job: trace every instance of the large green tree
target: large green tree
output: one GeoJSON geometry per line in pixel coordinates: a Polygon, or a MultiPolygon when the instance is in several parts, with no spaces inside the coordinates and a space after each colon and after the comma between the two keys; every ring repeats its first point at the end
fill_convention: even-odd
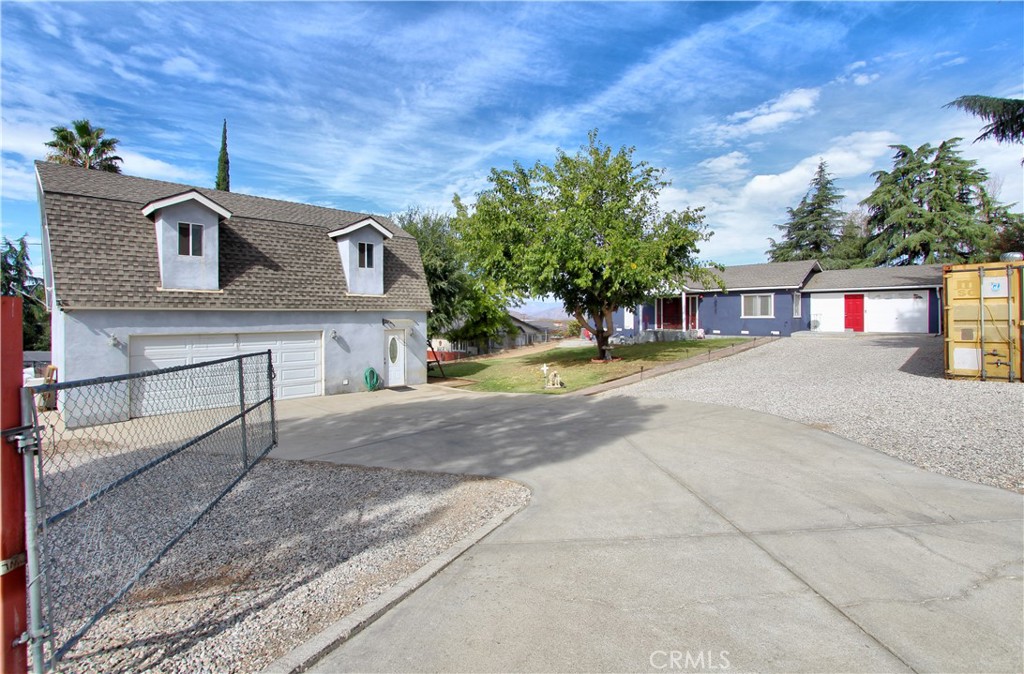
{"type": "Polygon", "coordinates": [[[839,232],[843,213],[837,208],[844,196],[836,186],[832,175],[828,173],[826,161],[821,160],[811,181],[807,192],[796,207],[787,209],[789,220],[784,224],[774,226],[782,232],[781,240],[770,239],[770,249],[766,252],[771,262],[803,260],[822,260],[830,257],[839,241],[839,232]]]}
{"type": "Polygon", "coordinates": [[[450,215],[418,208],[411,208],[403,212],[391,215],[394,222],[416,238],[418,244],[433,308],[428,317],[428,334],[432,336],[444,336],[452,326],[464,316],[468,306],[468,295],[472,280],[461,261],[454,232],[452,231],[450,215]]]}
{"type": "Polygon", "coordinates": [[[954,107],[967,112],[988,122],[982,129],[982,133],[976,138],[975,142],[991,139],[1001,143],[1024,143],[1024,100],[977,95],[967,95],[958,98],[944,107],[954,107]]]}
{"type": "Polygon", "coordinates": [[[824,269],[844,269],[867,266],[865,248],[867,240],[867,231],[868,213],[859,207],[849,212],[844,214],[841,221],[839,237],[830,255],[820,261],[824,269]]]}
{"type": "Polygon", "coordinates": [[[230,168],[227,144],[227,130],[226,119],[224,119],[222,129],[221,147],[219,152],[217,173],[215,189],[222,191],[230,191],[230,176],[229,174],[230,168]]]}
{"type": "Polygon", "coordinates": [[[32,275],[28,250],[27,237],[23,236],[15,242],[4,236],[0,259],[0,295],[21,297],[23,304],[23,349],[28,350],[49,350],[50,346],[48,314],[45,305],[45,291],[42,280],[32,275]]]}
{"type": "Polygon", "coordinates": [[[120,173],[122,158],[115,154],[119,140],[115,138],[104,138],[105,129],[92,126],[88,120],[74,120],[70,129],[64,126],[55,126],[51,128],[54,138],[44,144],[50,149],[47,157],[47,161],[116,173],[120,173]]]}
{"type": "Polygon", "coordinates": [[[595,130],[589,133],[589,142],[572,155],[559,149],[553,165],[537,163],[530,169],[515,163],[511,169],[491,169],[490,188],[479,194],[472,210],[455,194],[456,224],[469,263],[502,292],[514,298],[551,295],[561,300],[566,311],[594,333],[600,358],[607,358],[608,339],[614,332],[612,313],[620,307],[632,307],[645,301],[652,293],[686,277],[712,281],[696,257],[699,244],[710,236],[703,222],[702,209],[662,212],[657,204],[660,190],[668,185],[662,171],[632,157],[636,149],[623,147],[616,152],[601,143],[595,130]]]}
{"type": "Polygon", "coordinates": [[[951,138],[934,147],[926,143],[915,150],[905,145],[890,146],[895,150],[893,170],[875,172],[876,189],[861,203],[869,208],[869,237],[865,248],[872,265],[897,265],[974,262],[984,259],[986,246],[992,235],[992,226],[979,216],[979,203],[983,196],[987,173],[973,161],[963,158],[958,149],[961,138],[951,138]]]}
{"type": "Polygon", "coordinates": [[[397,224],[416,238],[420,252],[433,308],[428,317],[428,335],[432,337],[440,336],[451,340],[471,342],[483,348],[513,326],[506,310],[507,299],[482,279],[473,276],[466,267],[449,214],[414,207],[391,216],[397,224]]]}

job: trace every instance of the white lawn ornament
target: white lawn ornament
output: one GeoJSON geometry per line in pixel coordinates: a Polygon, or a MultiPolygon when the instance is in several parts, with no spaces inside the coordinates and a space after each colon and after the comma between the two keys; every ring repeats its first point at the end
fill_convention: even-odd
{"type": "Polygon", "coordinates": [[[565,387],[565,386],[556,370],[552,370],[548,376],[547,381],[545,388],[561,388],[565,387]]]}

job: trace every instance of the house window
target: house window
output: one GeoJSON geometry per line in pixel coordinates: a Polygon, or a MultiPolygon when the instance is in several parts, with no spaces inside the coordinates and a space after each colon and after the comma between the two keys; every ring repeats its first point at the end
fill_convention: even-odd
{"type": "Polygon", "coordinates": [[[799,291],[795,291],[792,295],[793,301],[793,310],[792,314],[793,318],[801,318],[802,314],[802,305],[801,307],[802,296],[799,291]]]}
{"type": "Polygon", "coordinates": [[[203,225],[199,224],[183,223],[178,222],[178,254],[185,256],[193,256],[202,257],[203,225]]]}
{"type": "Polygon", "coordinates": [[[769,294],[761,295],[742,295],[742,318],[774,318],[773,295],[769,294]]]}
{"type": "Polygon", "coordinates": [[[374,266],[374,245],[371,243],[358,243],[358,249],[359,259],[358,264],[359,268],[363,268],[372,269],[374,266]]]}

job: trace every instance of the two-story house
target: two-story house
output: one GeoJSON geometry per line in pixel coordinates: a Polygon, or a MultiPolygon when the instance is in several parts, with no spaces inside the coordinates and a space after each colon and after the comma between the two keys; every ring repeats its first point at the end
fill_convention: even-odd
{"type": "Polygon", "coordinates": [[[62,381],[137,372],[271,349],[277,398],[289,398],[365,390],[364,373],[374,367],[388,387],[426,382],[426,314],[431,305],[417,243],[413,237],[384,217],[40,162],[35,163],[42,219],[45,280],[52,324],[52,357],[62,381]]]}

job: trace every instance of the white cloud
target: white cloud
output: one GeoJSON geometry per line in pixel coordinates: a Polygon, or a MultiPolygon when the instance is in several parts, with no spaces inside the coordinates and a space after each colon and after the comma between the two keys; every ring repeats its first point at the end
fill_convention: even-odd
{"type": "Polygon", "coordinates": [[[853,76],[853,84],[860,86],[864,86],[877,80],[880,76],[878,73],[859,73],[853,76]]]}
{"type": "Polygon", "coordinates": [[[37,201],[36,179],[33,164],[16,161],[4,157],[2,165],[2,198],[25,201],[37,201]]]}
{"type": "Polygon", "coordinates": [[[700,131],[720,143],[753,135],[766,134],[777,130],[786,125],[812,115],[816,112],[815,105],[820,95],[820,88],[798,88],[786,92],[774,99],[754,108],[731,114],[725,123],[709,125],[700,131]]]}
{"type": "Polygon", "coordinates": [[[199,172],[173,165],[158,159],[151,158],[139,153],[119,148],[117,154],[123,159],[122,168],[123,173],[146,178],[191,184],[200,184],[210,181],[210,177],[199,172]]]}
{"type": "MultiPolygon", "coordinates": [[[[705,206],[706,221],[716,234],[703,246],[702,255],[730,265],[762,259],[769,245],[768,237],[778,238],[778,231],[773,225],[786,221],[786,209],[795,205],[805,193],[820,161],[825,159],[829,170],[847,196],[844,206],[850,208],[871,191],[870,173],[888,164],[889,145],[898,142],[897,134],[887,131],[860,131],[832,139],[823,151],[807,155],[780,173],[762,173],[749,178],[744,184],[738,185],[709,174],[712,180],[693,189],[668,188],[662,192],[660,204],[665,209],[705,206]]],[[[730,161],[739,162],[734,152],[709,161],[721,160],[718,165],[727,166],[730,161]]]]}
{"type": "Polygon", "coordinates": [[[164,74],[175,76],[195,79],[204,82],[213,82],[218,78],[215,70],[202,68],[194,59],[186,55],[177,55],[164,61],[161,66],[161,70],[164,74]]]}
{"type": "Polygon", "coordinates": [[[733,151],[727,154],[704,160],[699,165],[711,179],[726,182],[733,182],[744,179],[751,172],[746,167],[750,161],[749,156],[739,151],[733,151]]]}

